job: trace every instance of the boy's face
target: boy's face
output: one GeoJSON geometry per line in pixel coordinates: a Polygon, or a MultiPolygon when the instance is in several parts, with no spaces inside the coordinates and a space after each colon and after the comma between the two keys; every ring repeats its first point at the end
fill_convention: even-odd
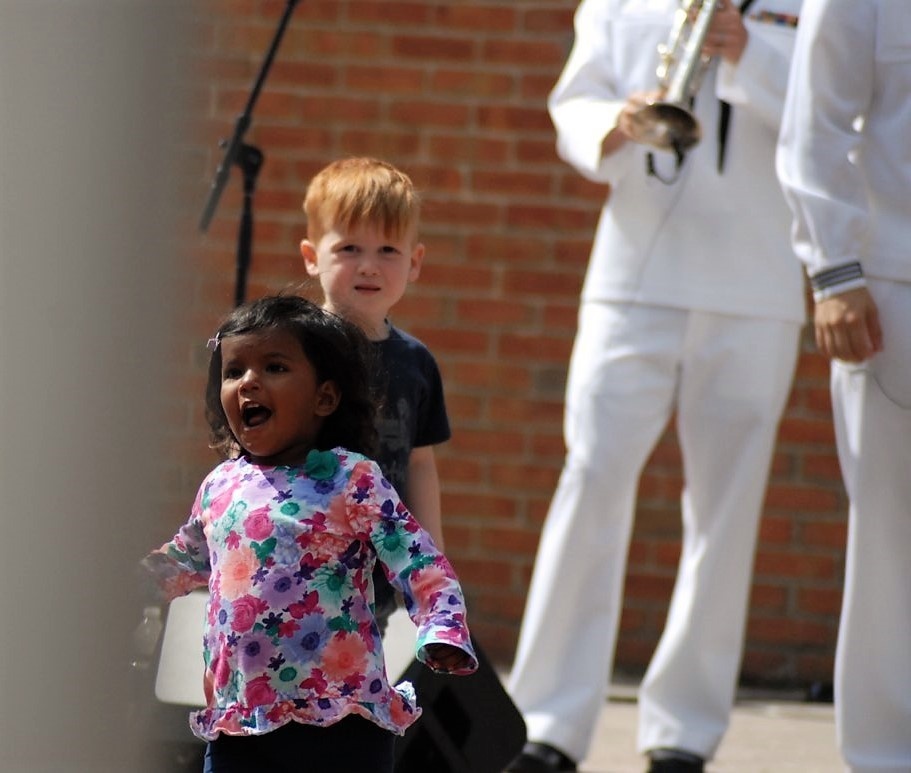
{"type": "Polygon", "coordinates": [[[424,245],[415,242],[413,234],[407,233],[397,237],[387,236],[381,226],[362,222],[347,232],[333,226],[316,243],[306,240],[301,243],[301,252],[309,275],[319,278],[325,297],[325,308],[358,323],[371,339],[377,340],[386,337],[385,319],[391,307],[402,298],[408,283],[418,278],[424,254],[424,245]]]}

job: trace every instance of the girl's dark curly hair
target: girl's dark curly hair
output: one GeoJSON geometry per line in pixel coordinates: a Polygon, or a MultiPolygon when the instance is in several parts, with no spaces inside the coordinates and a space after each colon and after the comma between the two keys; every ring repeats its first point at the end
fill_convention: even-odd
{"type": "Polygon", "coordinates": [[[269,330],[284,330],[295,336],[315,371],[318,382],[334,381],[341,395],[338,408],[326,418],[314,445],[319,450],[327,450],[338,446],[373,457],[377,443],[375,424],[375,404],[372,398],[369,377],[372,353],[368,340],[357,326],[303,298],[291,294],[266,297],[241,305],[226,317],[216,333],[214,350],[210,360],[205,399],[207,420],[210,426],[212,447],[226,457],[236,456],[241,449],[229,426],[221,401],[222,357],[220,341],[227,337],[269,330]]]}

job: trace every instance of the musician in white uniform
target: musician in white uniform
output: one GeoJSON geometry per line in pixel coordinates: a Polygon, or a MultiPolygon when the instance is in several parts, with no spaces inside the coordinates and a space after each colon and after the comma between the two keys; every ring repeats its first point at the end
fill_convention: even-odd
{"type": "Polygon", "coordinates": [[[582,293],[578,330],[569,369],[565,413],[566,460],[541,538],[509,689],[527,722],[529,743],[510,771],[572,770],[586,756],[612,668],[639,474],[671,416],[675,414],[685,473],[682,555],[665,630],[640,689],[639,749],[648,754],[652,771],[699,771],[713,755],[727,727],[739,670],[758,523],[778,424],[789,393],[805,311],[802,273],[789,243],[790,215],[775,177],[774,155],[800,1],[754,0],[745,10],[729,0],[719,3],[703,51],[714,56],[694,101],[704,138],[683,158],[629,140],[633,113],[656,88],[657,47],[668,40],[677,0],[583,0],[575,15],[575,45],[549,100],[560,156],[586,177],[612,186],[597,229],[582,293]],[[721,125],[722,100],[731,106],[726,132],[721,125]]]}
{"type": "Polygon", "coordinates": [[[781,182],[795,215],[794,245],[811,278],[814,291],[816,339],[822,353],[832,358],[831,385],[839,456],[850,503],[846,577],[836,658],[835,689],[837,735],[842,756],[854,773],[911,772],[911,414],[911,6],[907,0],[807,0],[800,28],[778,159],[781,182]]]}

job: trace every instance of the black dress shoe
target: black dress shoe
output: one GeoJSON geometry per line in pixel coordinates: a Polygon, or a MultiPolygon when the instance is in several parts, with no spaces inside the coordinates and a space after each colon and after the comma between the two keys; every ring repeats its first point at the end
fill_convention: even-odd
{"type": "Polygon", "coordinates": [[[692,753],[676,749],[659,749],[649,752],[650,764],[647,773],[704,773],[705,761],[702,757],[692,753]]]}
{"type": "Polygon", "coordinates": [[[527,742],[524,747],[522,753],[513,760],[505,769],[506,773],[554,773],[562,771],[577,771],[576,762],[562,751],[547,744],[535,742],[527,742]]]}

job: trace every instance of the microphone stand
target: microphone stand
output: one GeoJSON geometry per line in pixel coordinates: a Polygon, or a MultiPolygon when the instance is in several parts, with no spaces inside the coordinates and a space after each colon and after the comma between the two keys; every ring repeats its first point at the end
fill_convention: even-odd
{"type": "Polygon", "coordinates": [[[201,231],[206,231],[215,212],[220,197],[229,177],[232,165],[240,166],[243,174],[243,208],[238,236],[235,295],[235,306],[244,302],[248,272],[251,261],[251,250],[253,231],[253,201],[257,175],[263,163],[263,154],[259,149],[244,142],[244,136],[252,121],[252,112],[292,13],[299,0],[288,0],[286,8],[281,18],[268,51],[253,86],[243,113],[237,117],[233,135],[229,141],[221,140],[218,146],[225,149],[225,154],[216,171],[199,225],[201,231]]]}

